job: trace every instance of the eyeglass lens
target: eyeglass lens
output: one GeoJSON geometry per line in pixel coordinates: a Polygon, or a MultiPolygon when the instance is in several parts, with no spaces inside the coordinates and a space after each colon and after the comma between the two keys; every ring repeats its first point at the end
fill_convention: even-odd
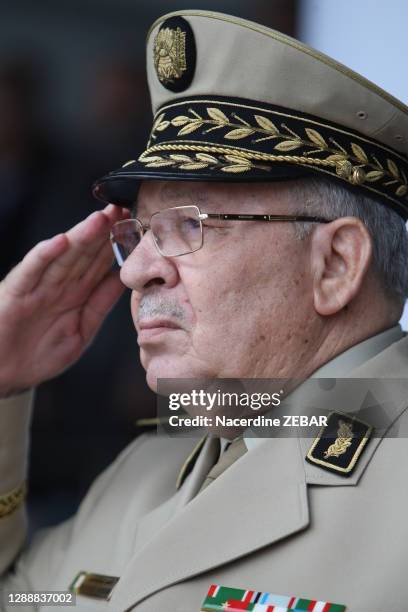
{"type": "MultiPolygon", "coordinates": [[[[150,227],[154,241],[160,253],[165,256],[177,256],[197,251],[202,245],[202,228],[199,216],[199,209],[195,206],[184,206],[168,209],[153,214],[150,221],[150,227]]],[[[139,221],[134,218],[116,223],[112,229],[111,239],[114,252],[119,266],[123,265],[124,261],[138,245],[143,235],[143,229],[139,221]]]]}
{"type": "Polygon", "coordinates": [[[133,250],[136,248],[140,241],[143,234],[143,230],[139,222],[134,219],[128,219],[124,221],[116,223],[113,227],[111,233],[111,240],[112,246],[118,265],[122,266],[124,262],[133,250]]]}

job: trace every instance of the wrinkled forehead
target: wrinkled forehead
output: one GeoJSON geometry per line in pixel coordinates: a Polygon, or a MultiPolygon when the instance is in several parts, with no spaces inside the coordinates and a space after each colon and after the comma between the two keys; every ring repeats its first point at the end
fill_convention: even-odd
{"type": "Polygon", "coordinates": [[[248,211],[252,212],[261,211],[283,213],[287,212],[291,202],[290,193],[295,186],[284,183],[216,183],[196,181],[142,181],[139,189],[137,201],[132,211],[134,216],[148,216],[159,210],[175,206],[190,205],[195,205],[206,212],[223,212],[227,213],[248,211]]]}

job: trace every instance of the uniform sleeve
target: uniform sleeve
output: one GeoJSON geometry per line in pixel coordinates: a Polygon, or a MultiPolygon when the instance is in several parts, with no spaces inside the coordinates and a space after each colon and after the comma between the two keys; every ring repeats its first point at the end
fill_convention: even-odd
{"type": "MultiPolygon", "coordinates": [[[[0,400],[0,577],[0,611],[7,610],[4,591],[8,578],[8,571],[20,552],[25,542],[27,531],[27,521],[24,497],[28,463],[29,433],[34,392],[29,391],[20,395],[0,400]]],[[[15,589],[26,590],[26,585],[20,583],[15,589]]]]}
{"type": "MultiPolygon", "coordinates": [[[[147,436],[139,436],[136,440],[121,452],[117,458],[93,483],[75,515],[60,525],[42,529],[37,532],[28,546],[24,547],[26,536],[26,516],[23,504],[16,511],[0,520],[0,557],[1,561],[0,594],[0,612],[13,612],[16,608],[7,603],[7,593],[11,591],[29,592],[43,590],[55,590],[55,577],[72,543],[80,536],[83,525],[112,483],[129,455],[142,444],[147,436]]],[[[5,401],[0,401],[0,422],[1,458],[0,471],[1,495],[25,480],[27,467],[27,454],[30,418],[30,394],[5,401]]],[[[36,612],[36,606],[26,604],[22,609],[26,612],[36,612]]]]}
{"type": "Polygon", "coordinates": [[[33,398],[33,392],[30,391],[11,398],[0,400],[0,576],[4,573],[13,562],[21,549],[25,540],[27,527],[25,507],[23,501],[25,484],[27,476],[28,451],[29,443],[29,431],[33,398]]]}
{"type": "MultiPolygon", "coordinates": [[[[61,554],[68,539],[71,527],[71,520],[57,527],[50,543],[49,533],[53,530],[43,529],[34,540],[29,548],[32,553],[33,559],[23,552],[26,541],[28,520],[24,500],[24,494],[27,477],[31,418],[34,392],[31,391],[0,401],[0,612],[6,612],[17,609],[8,605],[7,593],[11,591],[27,592],[42,588],[35,584],[36,573],[35,566],[39,575],[43,576],[50,572],[50,565],[44,562],[50,551],[50,546],[61,554]],[[34,581],[30,570],[34,564],[34,581]],[[48,546],[43,545],[48,542],[48,546]]],[[[27,604],[19,609],[28,612],[33,612],[37,609],[27,604]]],[[[50,560],[56,560],[55,554],[50,560]]]]}

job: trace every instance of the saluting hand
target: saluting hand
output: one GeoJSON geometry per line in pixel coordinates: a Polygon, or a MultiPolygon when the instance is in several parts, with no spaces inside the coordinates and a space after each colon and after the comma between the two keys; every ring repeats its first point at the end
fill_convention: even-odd
{"type": "Polygon", "coordinates": [[[97,332],[107,314],[125,289],[120,281],[118,271],[111,271],[113,256],[108,238],[110,229],[115,222],[129,216],[129,212],[119,207],[109,205],[102,211],[94,212],[86,219],[68,231],[36,245],[14,269],[0,282],[0,398],[17,393],[53,377],[78,360],[97,332]]]}

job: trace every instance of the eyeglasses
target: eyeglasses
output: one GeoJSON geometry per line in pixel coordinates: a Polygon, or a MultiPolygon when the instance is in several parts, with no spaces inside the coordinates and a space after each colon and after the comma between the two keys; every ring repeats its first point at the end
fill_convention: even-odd
{"type": "Polygon", "coordinates": [[[203,221],[210,219],[240,221],[285,222],[297,222],[328,223],[332,220],[316,216],[290,215],[246,214],[202,213],[198,207],[194,205],[172,207],[152,214],[148,224],[144,224],[137,218],[128,219],[115,223],[111,231],[110,238],[115,256],[119,266],[122,266],[124,262],[138,245],[146,231],[150,229],[158,252],[165,257],[176,257],[195,252],[203,246],[203,221]]]}

